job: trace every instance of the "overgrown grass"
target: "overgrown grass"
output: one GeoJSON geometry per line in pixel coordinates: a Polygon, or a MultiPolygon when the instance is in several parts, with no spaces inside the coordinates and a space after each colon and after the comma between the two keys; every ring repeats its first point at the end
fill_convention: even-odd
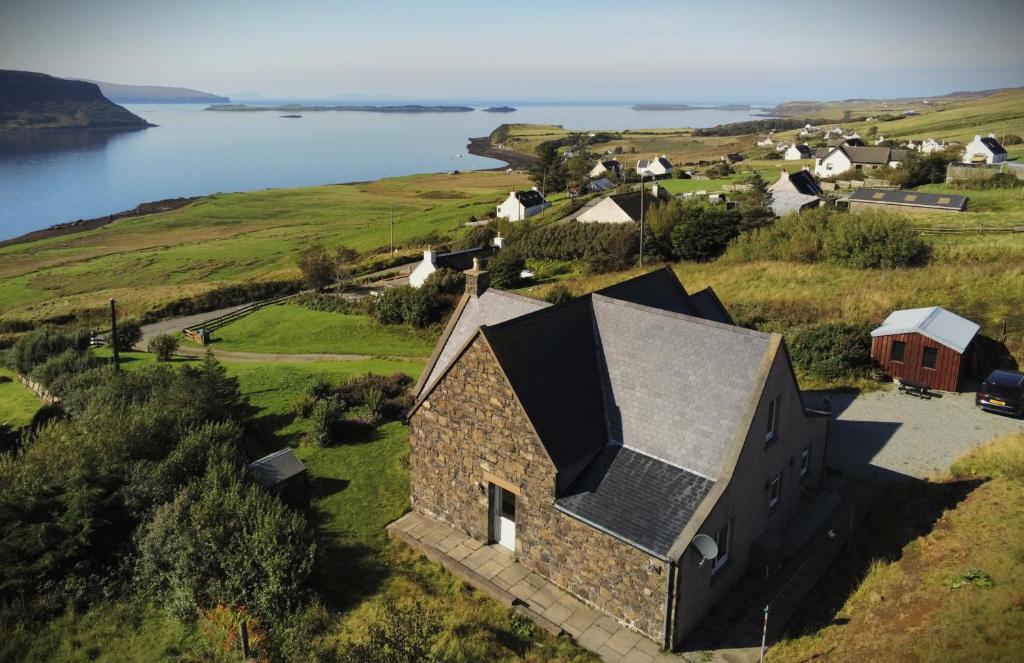
{"type": "Polygon", "coordinates": [[[919,482],[903,485],[886,494],[848,550],[835,563],[791,626],[795,635],[773,646],[768,655],[772,661],[847,660],[968,661],[1017,661],[1024,644],[1021,598],[1024,594],[1024,489],[1021,456],[1023,435],[1003,437],[966,454],[952,466],[957,482],[919,482]]]}
{"type": "Polygon", "coordinates": [[[315,311],[299,305],[278,305],[259,310],[214,332],[215,347],[219,349],[255,352],[357,354],[389,356],[430,356],[435,341],[434,334],[404,326],[381,325],[367,316],[315,311]]]}
{"type": "Polygon", "coordinates": [[[13,372],[4,368],[0,368],[0,424],[7,423],[13,428],[18,428],[28,424],[42,403],[31,391],[20,383],[13,372]]]}

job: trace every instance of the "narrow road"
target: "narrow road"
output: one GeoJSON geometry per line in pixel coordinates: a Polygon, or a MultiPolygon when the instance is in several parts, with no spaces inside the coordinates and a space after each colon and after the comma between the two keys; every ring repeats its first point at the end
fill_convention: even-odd
{"type": "Polygon", "coordinates": [[[248,305],[247,303],[226,308],[178,318],[169,319],[142,326],[142,338],[133,348],[139,351],[146,351],[149,339],[160,334],[177,334],[187,327],[207,320],[234,312],[248,305]]]}

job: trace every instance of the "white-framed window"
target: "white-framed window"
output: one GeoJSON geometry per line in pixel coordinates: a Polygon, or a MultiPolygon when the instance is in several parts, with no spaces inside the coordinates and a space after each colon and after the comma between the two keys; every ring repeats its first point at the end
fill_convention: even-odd
{"type": "Polygon", "coordinates": [[[801,478],[802,478],[809,474],[810,468],[811,447],[809,446],[803,450],[801,454],[800,473],[801,478]]]}
{"type": "Polygon", "coordinates": [[[723,567],[729,558],[729,552],[732,536],[732,521],[730,518],[716,533],[715,538],[718,554],[714,561],[712,568],[713,573],[723,567]]]}
{"type": "Polygon", "coordinates": [[[769,491],[768,506],[770,511],[774,509],[779,503],[781,495],[781,473],[772,476],[769,483],[769,491]]]}
{"type": "Polygon", "coordinates": [[[768,404],[768,417],[765,440],[769,441],[773,440],[776,436],[778,428],[779,400],[779,396],[771,400],[768,404]]]}

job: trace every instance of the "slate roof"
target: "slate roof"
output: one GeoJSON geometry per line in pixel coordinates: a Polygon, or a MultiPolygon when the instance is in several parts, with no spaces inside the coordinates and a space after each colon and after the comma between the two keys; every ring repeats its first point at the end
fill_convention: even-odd
{"type": "Polygon", "coordinates": [[[729,325],[734,325],[735,323],[721,301],[710,286],[691,295],[690,299],[697,317],[729,325]]]}
{"type": "Polygon", "coordinates": [[[286,448],[270,454],[251,463],[247,467],[255,476],[258,483],[267,488],[275,486],[292,477],[305,472],[306,468],[290,448],[286,448]]]}
{"type": "Polygon", "coordinates": [[[994,155],[1007,154],[1007,152],[1003,146],[993,137],[982,137],[980,140],[994,155]]]}
{"type": "Polygon", "coordinates": [[[962,354],[978,332],[980,325],[937,306],[894,311],[883,321],[882,325],[871,332],[872,337],[900,334],[919,333],[962,354]]]}
{"type": "Polygon", "coordinates": [[[486,247],[479,247],[452,252],[435,254],[434,262],[437,268],[447,268],[452,270],[461,272],[471,268],[473,264],[473,258],[477,257],[486,259],[493,255],[495,251],[495,247],[488,246],[486,247]]]}
{"type": "Polygon", "coordinates": [[[672,166],[668,159],[664,157],[659,157],[654,160],[666,169],[671,170],[672,166]]]}
{"type": "Polygon", "coordinates": [[[939,209],[964,210],[966,206],[967,196],[953,194],[937,193],[927,193],[914,191],[862,188],[851,193],[848,200],[867,203],[895,205],[939,209]]]}
{"type": "Polygon", "coordinates": [[[678,535],[716,482],[624,447],[608,445],[562,497],[555,500],[556,507],[574,517],[632,543],[662,558],[666,557],[678,535]]]}
{"type": "Polygon", "coordinates": [[[607,160],[601,162],[603,166],[607,169],[612,170],[620,170],[621,166],[618,160],[611,159],[613,160],[607,160]]]}
{"type": "Polygon", "coordinates": [[[823,192],[818,183],[808,170],[799,170],[789,174],[788,179],[799,193],[806,195],[820,196],[823,192]]]}
{"type": "Polygon", "coordinates": [[[538,191],[530,190],[518,191],[514,195],[525,208],[530,208],[542,205],[547,202],[538,191]]]}
{"type": "MultiPolygon", "coordinates": [[[[610,197],[616,204],[620,208],[634,221],[640,221],[641,197],[641,191],[634,191],[610,196],[610,197]]],[[[643,205],[644,213],[647,214],[652,205],[660,204],[661,199],[645,190],[643,201],[643,205]]]]}
{"type": "Polygon", "coordinates": [[[805,144],[797,144],[792,146],[799,151],[802,158],[809,158],[814,156],[814,150],[809,146],[805,144]]]}

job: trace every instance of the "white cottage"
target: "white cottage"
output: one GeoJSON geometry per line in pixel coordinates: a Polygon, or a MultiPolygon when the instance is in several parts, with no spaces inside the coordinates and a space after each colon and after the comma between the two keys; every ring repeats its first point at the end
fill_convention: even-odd
{"type": "Polygon", "coordinates": [[[994,134],[990,134],[986,137],[977,134],[973,139],[966,147],[962,159],[963,163],[970,164],[984,163],[989,164],[1005,163],[1007,156],[1007,152],[1003,146],[999,143],[994,134]]]}
{"type": "Polygon", "coordinates": [[[786,149],[783,155],[785,160],[794,160],[809,159],[814,157],[814,150],[805,144],[795,144],[786,149]]]}
{"type": "Polygon", "coordinates": [[[800,170],[793,173],[781,172],[778,180],[767,189],[772,195],[771,207],[775,216],[779,217],[792,213],[798,213],[803,210],[817,207],[821,202],[822,190],[818,184],[807,170],[800,170]]]}
{"type": "MultiPolygon", "coordinates": [[[[606,197],[579,215],[575,220],[580,223],[630,223],[639,222],[641,215],[641,191],[633,191],[627,193],[619,194],[606,197]]],[[[644,190],[643,201],[643,210],[646,215],[652,206],[660,204],[671,198],[663,188],[655,186],[649,191],[644,190]]]]}
{"type": "Polygon", "coordinates": [[[814,174],[820,177],[831,177],[845,172],[849,170],[872,170],[885,167],[895,168],[899,166],[906,157],[906,151],[879,146],[870,147],[862,146],[853,146],[844,144],[833,148],[824,156],[816,159],[814,174]]]}
{"type": "Polygon", "coordinates": [[[671,175],[673,166],[664,154],[652,160],[638,160],[636,168],[637,174],[641,176],[667,176],[671,175]]]}
{"type": "Polygon", "coordinates": [[[944,140],[937,141],[931,138],[928,138],[922,142],[918,150],[923,153],[928,154],[945,150],[947,146],[944,140]]]}
{"type": "Polygon", "coordinates": [[[535,189],[525,191],[513,191],[502,203],[497,206],[496,217],[516,221],[526,219],[539,213],[552,205],[535,189]]]}

